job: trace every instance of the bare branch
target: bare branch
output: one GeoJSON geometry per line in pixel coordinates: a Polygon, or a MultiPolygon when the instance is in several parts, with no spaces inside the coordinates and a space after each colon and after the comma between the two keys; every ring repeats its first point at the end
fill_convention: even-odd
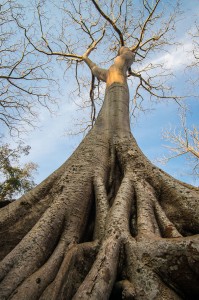
{"type": "Polygon", "coordinates": [[[136,89],[135,96],[135,98],[138,94],[140,97],[139,90],[141,87],[145,90],[151,95],[157,98],[162,99],[173,99],[180,107],[181,105],[179,101],[180,100],[184,98],[186,97],[178,96],[173,95],[173,96],[166,95],[162,93],[162,95],[155,92],[152,90],[159,90],[163,92],[164,89],[162,85],[156,86],[151,84],[150,81],[150,77],[148,81],[145,79],[143,77],[140,73],[136,73],[136,72],[129,69],[129,77],[132,76],[139,78],[140,82],[136,89]]]}
{"type": "Polygon", "coordinates": [[[119,35],[120,41],[121,46],[124,46],[124,41],[123,36],[121,32],[117,26],[116,26],[115,22],[108,17],[102,10],[96,2],[95,0],[91,0],[95,6],[98,11],[103,17],[104,18],[109,22],[115,31],[119,35]]]}
{"type": "Polygon", "coordinates": [[[181,123],[182,129],[180,130],[165,130],[163,133],[163,138],[167,141],[173,145],[165,147],[170,150],[170,154],[167,156],[163,157],[160,161],[162,162],[166,162],[174,158],[176,158],[186,154],[187,156],[188,161],[190,162],[192,166],[193,172],[195,175],[199,175],[198,171],[199,161],[199,132],[198,127],[194,126],[190,129],[187,127],[186,122],[186,117],[185,112],[181,112],[181,123]]]}
{"type": "Polygon", "coordinates": [[[52,93],[52,88],[47,85],[53,82],[52,86],[57,87],[57,81],[50,76],[51,69],[49,66],[49,59],[45,57],[41,59],[35,54],[29,42],[24,38],[24,34],[17,25],[16,19],[13,18],[15,10],[17,16],[20,17],[23,10],[21,5],[11,1],[5,1],[1,7],[0,16],[1,36],[0,40],[1,52],[0,64],[1,62],[0,73],[0,120],[3,126],[2,131],[6,126],[11,135],[17,135],[21,132],[27,131],[29,127],[33,127],[36,126],[37,110],[37,106],[40,105],[50,110],[50,105],[55,102],[55,98],[52,93]]]}
{"type": "Polygon", "coordinates": [[[93,44],[91,44],[83,55],[82,58],[84,58],[88,57],[93,50],[97,48],[96,47],[103,38],[105,33],[105,29],[104,29],[101,36],[100,36],[98,40],[95,41],[95,40],[91,43],[93,44]]]}
{"type": "Polygon", "coordinates": [[[35,45],[31,39],[28,35],[27,30],[19,21],[16,17],[12,14],[13,19],[15,20],[19,28],[21,28],[24,32],[24,34],[26,38],[32,47],[37,51],[43,54],[50,56],[60,56],[65,58],[69,58],[76,61],[77,60],[82,60],[82,57],[83,56],[72,53],[67,53],[63,52],[53,51],[49,45],[48,41],[44,37],[43,31],[43,27],[41,21],[41,17],[38,9],[40,25],[40,27],[42,35],[42,39],[44,40],[47,47],[49,51],[49,52],[35,45]]]}
{"type": "MultiPolygon", "coordinates": [[[[153,7],[148,0],[143,0],[135,10],[131,1],[117,0],[109,3],[92,0],[89,7],[87,1],[81,1],[77,2],[70,0],[62,2],[58,5],[55,1],[39,1],[35,3],[29,3],[27,7],[21,8],[17,5],[10,8],[10,17],[23,38],[23,50],[16,60],[10,60],[9,64],[2,63],[0,69],[0,78],[4,87],[0,92],[3,96],[10,87],[33,98],[37,98],[38,104],[43,97],[44,103],[51,93],[41,91],[39,97],[39,83],[42,78],[41,70],[44,74],[45,89],[50,78],[50,71],[54,70],[55,59],[63,70],[63,77],[67,76],[69,68],[77,80],[74,89],[78,95],[84,101],[82,94],[90,89],[90,95],[93,95],[95,86],[93,78],[90,85],[90,75],[86,69],[82,70],[84,63],[88,66],[92,74],[92,78],[96,77],[100,81],[107,82],[107,71],[101,64],[108,66],[112,64],[119,46],[137,45],[131,48],[136,54],[136,72],[129,70],[129,74],[135,78],[133,88],[135,93],[133,110],[142,106],[146,101],[144,96],[146,91],[152,100],[163,99],[173,99],[180,104],[181,97],[172,95],[170,81],[168,87],[166,84],[169,80],[170,73],[165,71],[163,63],[146,63],[147,67],[140,69],[148,58],[153,59],[150,55],[171,44],[168,34],[174,27],[174,22],[177,10],[173,9],[164,14],[164,9],[157,9],[160,0],[153,1],[153,7]],[[27,63],[29,58],[36,63],[30,67],[27,63]],[[53,22],[53,14],[59,16],[55,25],[53,22]],[[104,59],[99,59],[100,55],[95,51],[97,47],[104,59]],[[31,11],[29,15],[25,13],[31,4],[31,11]],[[37,83],[37,87],[32,86],[35,79],[37,83]],[[7,71],[1,73],[1,67],[7,71]],[[92,52],[92,61],[90,58],[92,52]]],[[[4,47],[4,53],[15,53],[15,48],[4,47]]],[[[85,104],[89,104],[93,108],[93,100],[85,104]]],[[[95,109],[92,108],[92,117],[95,109]]],[[[20,40],[18,47],[22,45],[20,40]]],[[[12,0],[7,2],[13,4],[12,0]]]]}
{"type": "MultiPolygon", "coordinates": [[[[138,40],[138,44],[137,42],[136,46],[131,47],[131,49],[133,52],[137,50],[140,46],[143,40],[144,36],[147,26],[147,25],[151,19],[160,1],[161,0],[156,0],[154,7],[151,9],[149,15],[145,21],[141,29],[140,36],[138,40]]],[[[148,11],[149,13],[149,8],[148,11]]]]}

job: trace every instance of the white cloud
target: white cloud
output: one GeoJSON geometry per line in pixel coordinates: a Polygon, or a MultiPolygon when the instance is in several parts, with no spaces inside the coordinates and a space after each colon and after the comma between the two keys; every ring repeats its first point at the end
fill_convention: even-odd
{"type": "Polygon", "coordinates": [[[164,64],[165,68],[173,70],[178,70],[182,69],[191,62],[192,57],[190,53],[192,49],[192,44],[188,42],[189,43],[184,43],[183,45],[173,49],[171,52],[166,54],[159,58],[159,62],[161,62],[164,64]]]}

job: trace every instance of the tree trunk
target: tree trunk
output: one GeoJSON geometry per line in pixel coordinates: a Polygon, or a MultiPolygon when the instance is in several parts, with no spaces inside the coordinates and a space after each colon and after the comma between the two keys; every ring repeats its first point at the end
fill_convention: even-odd
{"type": "Polygon", "coordinates": [[[140,150],[130,131],[129,120],[129,92],[126,83],[114,83],[107,87],[103,106],[94,126],[71,157],[56,171],[38,186],[18,200],[0,209],[1,239],[0,255],[2,260],[0,267],[0,299],[24,300],[97,299],[199,299],[199,221],[199,189],[176,180],[152,164],[140,150]]]}

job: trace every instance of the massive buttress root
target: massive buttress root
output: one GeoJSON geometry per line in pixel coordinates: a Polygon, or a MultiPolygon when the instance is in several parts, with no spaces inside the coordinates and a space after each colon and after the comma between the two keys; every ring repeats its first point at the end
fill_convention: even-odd
{"type": "Polygon", "coordinates": [[[1,280],[1,299],[110,299],[196,299],[199,294],[199,241],[197,233],[199,228],[198,215],[198,189],[179,182],[152,165],[141,153],[133,137],[122,138],[114,135],[111,145],[114,149],[115,160],[110,159],[110,143],[100,140],[99,144],[106,158],[103,163],[92,169],[90,167],[90,159],[95,159],[95,152],[90,149],[87,154],[88,161],[80,165],[75,161],[85,149],[87,140],[80,146],[75,155],[60,172],[59,179],[53,178],[53,184],[48,187],[53,198],[49,198],[49,193],[41,193],[45,198],[36,200],[38,189],[45,190],[42,186],[20,200],[0,210],[2,215],[7,214],[7,218],[2,219],[3,224],[1,241],[4,242],[2,249],[6,256],[2,259],[0,272],[1,280]],[[14,210],[21,216],[16,222],[16,226],[10,221],[14,210]],[[117,170],[117,180],[108,180],[112,169],[117,170]],[[188,217],[180,218],[182,214],[192,216],[191,221],[187,222],[188,217]],[[109,164],[107,161],[114,162],[115,166],[109,164]],[[13,239],[10,244],[9,233],[13,239]],[[15,240],[12,231],[12,226],[15,233],[15,240]],[[41,211],[36,205],[40,203],[41,211]],[[6,250],[6,240],[8,236],[8,241],[6,250]],[[28,229],[23,227],[27,224],[28,229]]]}
{"type": "Polygon", "coordinates": [[[178,181],[150,163],[140,150],[130,132],[129,120],[123,116],[128,116],[128,104],[129,98],[127,86],[120,83],[110,85],[107,90],[104,104],[95,125],[68,161],[41,184],[20,199],[0,210],[0,300],[8,300],[59,300],[82,299],[86,300],[127,299],[145,300],[158,299],[198,299],[199,292],[199,189],[193,187],[178,181]]]}

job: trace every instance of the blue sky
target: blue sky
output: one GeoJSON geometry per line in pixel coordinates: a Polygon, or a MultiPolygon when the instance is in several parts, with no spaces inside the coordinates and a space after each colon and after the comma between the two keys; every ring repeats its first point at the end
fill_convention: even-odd
{"type": "MultiPolygon", "coordinates": [[[[48,111],[42,108],[39,112],[38,128],[31,131],[26,135],[21,136],[27,145],[31,146],[30,155],[22,159],[22,163],[32,161],[38,164],[39,168],[34,180],[39,183],[49,175],[63,163],[72,153],[83,138],[83,134],[73,135],[67,133],[77,131],[75,124],[88,116],[88,111],[79,110],[73,101],[78,102],[79,100],[74,98],[71,93],[71,83],[65,80],[62,84],[62,96],[58,94],[59,100],[59,108],[56,115],[50,115],[48,111]]],[[[180,126],[179,109],[176,103],[163,101],[153,104],[149,113],[140,113],[136,121],[132,120],[132,131],[139,145],[146,156],[153,162],[158,158],[162,157],[166,150],[163,146],[167,143],[162,139],[162,131],[170,126],[175,127],[180,126]]],[[[187,4],[187,1],[182,1],[185,9],[189,8],[186,14],[186,18],[178,24],[177,38],[181,41],[183,45],[177,48],[173,48],[169,54],[160,55],[155,57],[154,60],[164,60],[166,64],[175,71],[174,83],[176,92],[181,92],[184,88],[184,74],[185,64],[189,58],[187,50],[190,50],[190,38],[186,33],[186,27],[190,27],[193,16],[197,15],[199,11],[199,5],[197,1],[193,0],[187,4]]],[[[171,160],[167,165],[158,165],[167,172],[173,176],[181,180],[195,185],[199,185],[199,179],[195,179],[187,174],[191,172],[184,156],[178,159],[171,160]]],[[[190,112],[187,117],[187,123],[189,127],[193,124],[199,126],[199,101],[197,98],[189,100],[190,112]]],[[[14,145],[15,141],[7,136],[7,141],[14,145]]],[[[86,99],[89,98],[89,94],[85,94],[86,99]]]]}

